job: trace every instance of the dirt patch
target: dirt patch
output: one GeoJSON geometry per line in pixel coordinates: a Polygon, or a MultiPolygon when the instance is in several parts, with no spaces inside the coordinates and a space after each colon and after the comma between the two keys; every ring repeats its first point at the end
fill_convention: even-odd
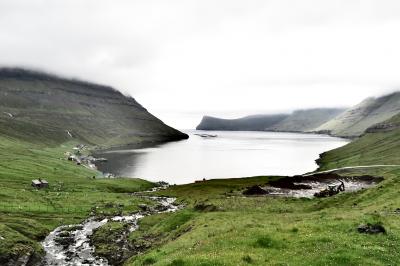
{"type": "Polygon", "coordinates": [[[343,176],[333,173],[325,173],[323,174],[319,174],[304,176],[299,175],[290,177],[285,177],[271,181],[261,188],[266,191],[271,195],[278,195],[296,197],[305,197],[309,198],[316,197],[326,197],[333,196],[342,192],[353,192],[359,190],[368,188],[375,185],[384,179],[381,177],[376,177],[368,175],[358,176],[343,176]]]}

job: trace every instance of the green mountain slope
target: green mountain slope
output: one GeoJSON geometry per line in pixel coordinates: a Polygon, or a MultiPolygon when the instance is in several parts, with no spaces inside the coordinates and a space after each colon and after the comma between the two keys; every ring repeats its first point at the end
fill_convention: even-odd
{"type": "Polygon", "coordinates": [[[55,143],[61,143],[73,139],[91,144],[106,146],[129,144],[144,141],[165,141],[186,138],[188,136],[168,126],[152,115],[132,98],[124,95],[110,87],[62,78],[42,73],[18,69],[2,68],[0,72],[0,134],[28,141],[55,143]]]}
{"type": "Polygon", "coordinates": [[[358,139],[344,146],[334,150],[321,154],[321,158],[317,161],[320,166],[320,170],[325,170],[338,168],[348,166],[366,165],[389,164],[400,165],[400,114],[399,114],[386,121],[375,125],[366,130],[368,132],[358,139]]]}
{"type": "Polygon", "coordinates": [[[288,115],[282,114],[278,114],[276,115],[256,115],[235,119],[224,119],[207,116],[204,116],[200,124],[195,128],[198,130],[216,130],[239,131],[262,131],[278,123],[284,119],[288,117],[288,115]]]}
{"type": "Polygon", "coordinates": [[[287,131],[292,132],[306,132],[311,131],[318,127],[329,120],[335,117],[341,113],[345,111],[345,109],[337,108],[316,108],[314,109],[298,110],[293,112],[292,114],[280,122],[273,126],[268,128],[268,130],[279,131],[283,132],[287,131]]]}
{"type": "Polygon", "coordinates": [[[260,115],[256,115],[235,119],[224,119],[206,116],[204,116],[201,122],[196,128],[200,130],[227,130],[238,131],[242,130],[257,131],[270,131],[293,132],[305,132],[310,131],[321,125],[344,111],[344,109],[336,108],[317,108],[313,109],[297,110],[290,114],[260,115]]]}
{"type": "Polygon", "coordinates": [[[352,137],[361,135],[365,130],[373,125],[384,121],[399,113],[400,111],[400,92],[396,92],[385,96],[377,98],[369,98],[357,105],[349,109],[342,114],[318,127],[315,131],[329,132],[331,134],[335,136],[352,137]]]}

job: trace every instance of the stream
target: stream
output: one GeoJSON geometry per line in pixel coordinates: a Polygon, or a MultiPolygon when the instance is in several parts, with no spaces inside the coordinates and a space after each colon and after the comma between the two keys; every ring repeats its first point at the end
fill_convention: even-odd
{"type": "Polygon", "coordinates": [[[95,229],[99,228],[108,222],[112,221],[125,223],[130,225],[129,231],[135,231],[138,227],[138,221],[142,218],[146,216],[158,213],[173,212],[179,210],[179,206],[174,205],[175,198],[145,196],[141,196],[155,201],[159,204],[151,211],[141,212],[125,216],[117,216],[101,219],[95,217],[91,217],[79,224],[71,225],[64,225],[57,228],[50,233],[45,239],[42,244],[46,253],[44,261],[44,265],[49,266],[105,266],[109,265],[108,261],[104,258],[97,257],[94,253],[94,248],[90,243],[90,238],[95,229]]]}

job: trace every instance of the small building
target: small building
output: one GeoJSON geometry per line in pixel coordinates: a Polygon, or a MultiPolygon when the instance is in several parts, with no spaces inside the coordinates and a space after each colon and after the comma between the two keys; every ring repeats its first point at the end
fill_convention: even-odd
{"type": "Polygon", "coordinates": [[[49,184],[46,180],[40,178],[38,179],[32,180],[32,184],[31,182],[32,187],[40,189],[41,188],[46,188],[50,185],[49,184]]]}
{"type": "Polygon", "coordinates": [[[31,182],[32,187],[39,188],[41,187],[41,182],[40,181],[36,179],[37,180],[32,180],[32,184],[31,182]]]}

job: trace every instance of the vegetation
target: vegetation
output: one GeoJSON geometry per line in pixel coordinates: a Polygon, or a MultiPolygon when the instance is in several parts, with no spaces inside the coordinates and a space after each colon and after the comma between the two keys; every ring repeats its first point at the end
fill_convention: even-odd
{"type": "Polygon", "coordinates": [[[360,138],[343,147],[327,152],[322,154],[318,162],[320,165],[320,170],[332,169],[346,166],[365,165],[390,164],[393,165],[400,164],[400,115],[397,115],[382,124],[390,126],[389,130],[386,130],[384,126],[382,130],[377,130],[373,133],[366,133],[360,138]]]}
{"type": "Polygon", "coordinates": [[[70,143],[50,148],[46,145],[25,142],[0,136],[0,265],[14,258],[30,252],[38,256],[42,253],[42,249],[38,242],[43,240],[48,233],[59,225],[76,223],[88,217],[89,213],[94,210],[98,213],[123,212],[131,212],[136,210],[140,200],[130,195],[129,193],[154,187],[152,183],[138,179],[93,179],[92,177],[98,173],[66,160],[64,152],[71,150],[75,143],[70,143]],[[40,177],[49,181],[50,187],[46,189],[38,190],[31,187],[31,180],[40,177]]]}
{"type": "MultiPolygon", "coordinates": [[[[131,256],[126,265],[369,265],[400,265],[400,225],[399,221],[400,205],[400,167],[384,168],[351,169],[340,171],[349,175],[360,175],[367,174],[385,177],[383,181],[375,187],[353,193],[342,193],[331,198],[311,199],[264,196],[258,197],[243,197],[242,192],[246,187],[264,184],[281,177],[255,177],[236,179],[213,180],[192,184],[171,187],[155,194],[175,197],[185,208],[175,213],[166,213],[148,216],[140,220],[139,230],[127,234],[124,224],[111,222],[96,231],[92,240],[99,255],[107,257],[117,253],[116,264],[131,256]],[[357,226],[368,223],[382,225],[387,233],[372,235],[358,233],[357,226]],[[125,241],[118,243],[122,236],[125,241]]],[[[40,243],[48,233],[59,225],[78,223],[92,214],[99,215],[136,212],[140,203],[152,204],[145,200],[132,196],[132,192],[151,188],[155,184],[139,179],[106,179],[92,178],[100,173],[66,160],[64,153],[71,150],[79,141],[107,146],[146,140],[180,138],[186,137],[161,123],[132,99],[127,99],[109,88],[40,74],[15,71],[8,72],[3,70],[0,74],[1,95],[0,100],[0,200],[0,266],[29,253],[37,260],[43,253],[40,243]],[[49,181],[50,188],[37,190],[31,186],[31,180],[39,177],[49,181]],[[54,87],[63,96],[53,98],[54,87]],[[101,101],[95,102],[93,93],[94,89],[101,101]],[[128,113],[128,109],[135,109],[136,114],[128,113]],[[104,99],[111,100],[111,104],[105,104],[104,99]],[[159,134],[165,128],[167,135],[159,134]],[[108,114],[101,110],[112,110],[108,114]]],[[[323,154],[318,161],[321,171],[344,166],[378,164],[400,164],[400,131],[399,126],[400,116],[396,116],[346,146],[323,154]]]]}
{"type": "Polygon", "coordinates": [[[166,125],[151,114],[134,99],[126,96],[111,87],[57,77],[49,74],[19,69],[0,68],[0,135],[9,136],[30,142],[34,141],[54,145],[58,145],[71,140],[106,147],[138,143],[145,141],[163,141],[187,138],[188,136],[166,125]]]}
{"type": "MultiPolygon", "coordinates": [[[[141,219],[139,230],[130,235],[135,239],[150,239],[154,246],[147,253],[132,257],[126,265],[395,265],[400,264],[399,252],[400,228],[399,218],[400,198],[398,194],[400,187],[400,166],[392,168],[351,169],[341,171],[342,174],[353,175],[367,174],[385,177],[384,181],[375,187],[353,193],[343,193],[330,198],[318,199],[301,199],[278,197],[243,197],[240,189],[257,184],[262,184],[278,177],[259,177],[223,180],[212,180],[200,183],[172,187],[159,193],[176,197],[187,205],[186,209],[171,215],[166,219],[165,214],[141,219]],[[368,223],[383,225],[387,233],[374,235],[362,234],[357,231],[358,225],[368,223]],[[200,205],[214,206],[214,208],[196,208],[200,205]],[[187,219],[181,219],[183,214],[187,219]]],[[[400,132],[396,127],[392,130],[367,134],[355,141],[343,147],[324,154],[319,162],[322,170],[351,165],[386,164],[399,164],[400,132]]],[[[399,120],[398,116],[388,122],[394,123],[399,120]]]]}
{"type": "Polygon", "coordinates": [[[313,131],[329,132],[333,135],[337,136],[348,137],[360,136],[364,133],[366,129],[377,123],[380,123],[386,121],[399,112],[400,98],[400,92],[396,92],[376,98],[369,98],[357,105],[350,108],[340,115],[330,120],[313,131]]]}
{"type": "Polygon", "coordinates": [[[257,115],[254,115],[236,119],[224,119],[207,116],[204,116],[197,129],[202,130],[240,130],[263,131],[267,130],[270,131],[295,132],[307,132],[312,131],[319,126],[335,117],[344,111],[344,109],[336,108],[316,108],[314,109],[297,110],[290,114],[257,115]]]}

